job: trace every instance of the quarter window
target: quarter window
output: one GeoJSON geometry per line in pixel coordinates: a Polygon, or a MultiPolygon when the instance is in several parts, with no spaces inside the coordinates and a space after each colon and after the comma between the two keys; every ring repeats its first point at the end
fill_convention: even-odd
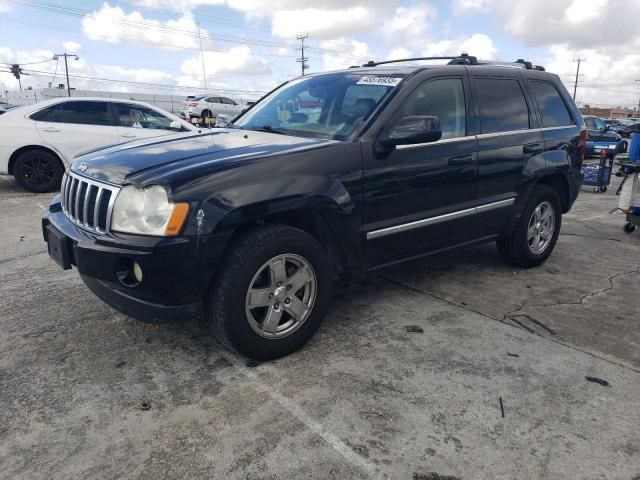
{"type": "Polygon", "coordinates": [[[530,129],[529,111],[524,94],[518,80],[506,79],[478,78],[476,82],[478,102],[480,111],[481,134],[530,129]]]}
{"type": "Polygon", "coordinates": [[[407,99],[401,108],[400,116],[426,115],[439,117],[442,130],[442,139],[466,136],[466,113],[464,91],[462,79],[458,78],[445,78],[447,79],[430,80],[420,85],[407,99]]]}
{"type": "Polygon", "coordinates": [[[45,108],[31,115],[30,119],[37,121],[50,122],[54,122],[58,123],[62,122],[62,104],[57,104],[52,106],[45,108]]]}
{"type": "Polygon", "coordinates": [[[529,85],[533,93],[541,113],[543,126],[546,127],[569,126],[574,125],[575,123],[564,101],[555,86],[549,83],[537,81],[530,81],[529,85]]]}

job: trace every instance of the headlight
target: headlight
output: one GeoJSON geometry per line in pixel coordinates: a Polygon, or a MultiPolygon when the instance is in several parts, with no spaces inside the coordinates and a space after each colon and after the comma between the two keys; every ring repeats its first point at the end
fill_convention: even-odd
{"type": "Polygon", "coordinates": [[[178,234],[187,216],[189,205],[185,203],[169,203],[166,189],[157,185],[143,189],[139,189],[131,184],[122,188],[116,198],[113,210],[111,225],[111,230],[120,232],[138,234],[160,236],[173,236],[178,234]]]}

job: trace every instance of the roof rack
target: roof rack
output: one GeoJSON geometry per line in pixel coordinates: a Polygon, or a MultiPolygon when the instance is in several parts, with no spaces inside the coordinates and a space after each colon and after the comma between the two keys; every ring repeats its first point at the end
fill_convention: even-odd
{"type": "Polygon", "coordinates": [[[478,59],[463,52],[460,56],[445,56],[423,57],[418,57],[403,59],[390,60],[375,62],[372,59],[361,67],[372,67],[385,64],[416,61],[437,60],[450,60],[447,64],[454,65],[474,65],[478,63],[478,59]]]}
{"type": "MultiPolygon", "coordinates": [[[[477,57],[469,55],[465,53],[461,53],[460,55],[456,56],[417,57],[411,58],[390,60],[375,62],[372,60],[361,66],[364,67],[373,67],[386,64],[417,61],[440,60],[449,60],[448,65],[483,65],[502,66],[506,67],[531,69],[541,71],[545,71],[544,67],[538,65],[534,65],[530,62],[523,59],[518,59],[514,62],[501,62],[478,60],[477,57]]],[[[352,66],[349,68],[360,68],[357,66],[352,66]]]]}

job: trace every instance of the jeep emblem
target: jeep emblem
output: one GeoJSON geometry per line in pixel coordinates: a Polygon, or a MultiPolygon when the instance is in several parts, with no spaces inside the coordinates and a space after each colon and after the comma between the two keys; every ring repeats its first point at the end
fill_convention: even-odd
{"type": "Polygon", "coordinates": [[[77,167],[77,171],[80,173],[83,173],[86,169],[87,171],[88,165],[86,163],[82,163],[77,167]]]}

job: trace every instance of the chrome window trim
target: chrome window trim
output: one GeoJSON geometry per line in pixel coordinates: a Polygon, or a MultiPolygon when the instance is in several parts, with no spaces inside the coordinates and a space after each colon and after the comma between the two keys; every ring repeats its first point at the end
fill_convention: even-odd
{"type": "Polygon", "coordinates": [[[444,222],[495,209],[505,207],[511,205],[515,202],[515,197],[498,201],[441,215],[427,218],[411,222],[368,232],[365,237],[369,240],[426,226],[444,222]]]}
{"type": "Polygon", "coordinates": [[[545,127],[540,130],[547,131],[558,130],[570,128],[577,128],[579,127],[575,124],[571,124],[573,125],[560,126],[552,127],[545,127]]]}
{"type": "Polygon", "coordinates": [[[443,139],[433,142],[415,144],[403,145],[397,145],[395,149],[402,150],[432,146],[462,141],[474,140],[476,136],[466,136],[462,137],[455,137],[451,138],[443,139]]]}
{"type": "Polygon", "coordinates": [[[530,129],[511,130],[513,131],[495,132],[491,133],[479,134],[477,136],[478,139],[491,138],[505,136],[515,135],[525,133],[540,131],[542,129],[536,128],[528,128],[530,129]]]}

